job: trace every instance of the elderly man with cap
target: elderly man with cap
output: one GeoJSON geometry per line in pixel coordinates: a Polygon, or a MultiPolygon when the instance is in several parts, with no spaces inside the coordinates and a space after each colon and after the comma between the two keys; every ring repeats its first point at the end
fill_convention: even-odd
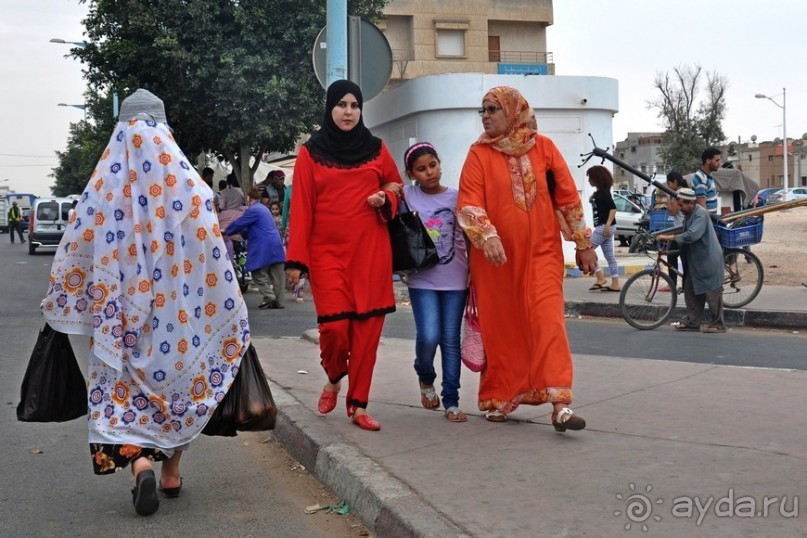
{"type": "Polygon", "coordinates": [[[722,333],[726,331],[723,319],[722,287],[724,275],[723,252],[708,211],[696,203],[696,195],[693,189],[683,188],[677,191],[677,199],[680,209],[684,216],[683,232],[679,234],[660,234],[657,239],[669,241],[674,240],[681,246],[686,268],[684,279],[684,294],[687,310],[687,317],[675,326],[678,331],[700,331],[706,333],[722,333]],[[711,318],[704,321],[705,304],[709,306],[711,318]]]}
{"type": "Polygon", "coordinates": [[[9,233],[12,245],[14,242],[14,232],[16,231],[19,236],[20,242],[22,244],[26,242],[23,236],[22,227],[22,219],[21,212],[16,201],[14,201],[9,209],[7,217],[8,217],[9,233]]]}

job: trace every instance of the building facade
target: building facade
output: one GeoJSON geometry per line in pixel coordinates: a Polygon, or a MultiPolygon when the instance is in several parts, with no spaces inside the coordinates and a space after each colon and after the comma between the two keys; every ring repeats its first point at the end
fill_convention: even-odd
{"type": "MultiPolygon", "coordinates": [[[[614,155],[627,164],[649,176],[660,175],[666,177],[659,151],[662,141],[663,133],[657,132],[629,132],[626,139],[615,144],[614,155]]],[[[647,182],[616,165],[614,172],[614,188],[626,188],[635,192],[646,193],[652,190],[647,182]]],[[[681,171],[686,174],[689,171],[681,171]]]]}
{"type": "Polygon", "coordinates": [[[394,82],[432,74],[470,72],[490,74],[531,74],[554,75],[553,54],[546,49],[546,28],[553,23],[553,0],[390,0],[384,11],[384,18],[377,23],[391,45],[394,63],[392,77],[394,82]]]}

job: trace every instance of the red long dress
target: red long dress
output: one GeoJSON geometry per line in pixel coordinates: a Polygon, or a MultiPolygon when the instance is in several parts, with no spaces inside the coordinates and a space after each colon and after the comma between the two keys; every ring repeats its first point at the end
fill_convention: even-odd
{"type": "MultiPolygon", "coordinates": [[[[352,413],[351,407],[366,407],[378,343],[385,314],[396,311],[392,283],[392,264],[390,244],[386,223],[380,212],[369,205],[367,199],[387,182],[403,183],[388,148],[382,143],[380,153],[368,162],[349,167],[341,164],[318,162],[304,145],[300,150],[294,169],[289,227],[290,237],[287,252],[287,268],[297,268],[308,273],[319,325],[322,363],[332,384],[348,374],[350,385],[347,396],[348,414],[352,413]]],[[[387,192],[388,202],[384,209],[391,216],[397,212],[397,196],[387,192]]]]}

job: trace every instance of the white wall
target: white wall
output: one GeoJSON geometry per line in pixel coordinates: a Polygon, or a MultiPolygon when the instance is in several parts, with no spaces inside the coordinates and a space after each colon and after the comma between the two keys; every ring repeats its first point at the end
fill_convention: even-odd
{"type": "MultiPolygon", "coordinates": [[[[386,142],[396,161],[403,177],[403,153],[414,141],[428,141],[436,147],[442,160],[443,183],[456,187],[469,146],[483,133],[478,111],[485,92],[495,86],[505,85],[518,88],[536,112],[539,132],[551,138],[565,157],[583,199],[588,222],[591,226],[590,206],[587,202],[590,191],[584,170],[600,161],[590,161],[588,166],[578,169],[581,154],[590,152],[593,146],[588,134],[592,134],[599,147],[606,148],[613,145],[612,118],[618,110],[618,84],[615,79],[599,77],[526,76],[520,75],[489,75],[477,73],[462,73],[425,76],[411,79],[365,103],[363,111],[365,125],[386,142]]],[[[564,244],[566,260],[574,259],[573,244],[564,244]]],[[[613,169],[607,160],[604,165],[613,169]]]]}

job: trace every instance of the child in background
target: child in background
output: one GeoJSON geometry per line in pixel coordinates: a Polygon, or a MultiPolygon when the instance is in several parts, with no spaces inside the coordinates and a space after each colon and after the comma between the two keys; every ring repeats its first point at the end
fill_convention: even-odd
{"type": "Polygon", "coordinates": [[[276,201],[269,203],[269,208],[271,212],[279,233],[281,233],[282,237],[282,228],[281,224],[282,218],[281,211],[282,213],[282,207],[280,203],[276,201]]]}
{"type": "Polygon", "coordinates": [[[404,188],[404,197],[410,209],[418,212],[434,243],[440,260],[435,267],[412,273],[407,276],[409,294],[416,325],[415,368],[419,381],[422,406],[428,409],[436,409],[441,405],[434,386],[436,375],[433,362],[439,344],[441,352],[443,381],[441,394],[446,418],[452,422],[466,422],[467,416],[458,408],[460,381],[460,341],[461,325],[467,296],[468,278],[468,262],[464,236],[456,221],[457,189],[441,185],[441,164],[436,150],[430,143],[417,143],[405,151],[404,160],[407,176],[416,183],[404,188]]]}

